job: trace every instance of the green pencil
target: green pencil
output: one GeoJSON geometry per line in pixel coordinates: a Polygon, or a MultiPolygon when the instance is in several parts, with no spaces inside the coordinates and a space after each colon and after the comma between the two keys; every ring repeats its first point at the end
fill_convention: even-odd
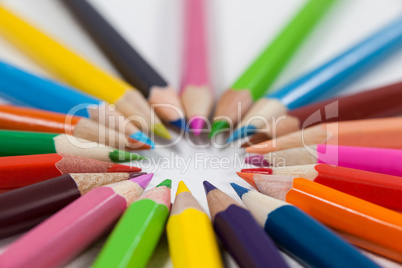
{"type": "Polygon", "coordinates": [[[131,267],[139,268],[140,267],[145,267],[154,250],[165,227],[167,218],[169,214],[171,202],[170,192],[171,184],[171,180],[165,180],[154,188],[142,196],[128,208],[109,237],[103,248],[91,268],[105,268],[116,267],[120,268],[131,267]]]}
{"type": "Polygon", "coordinates": [[[250,109],[253,104],[265,94],[305,39],[325,13],[336,0],[309,0],[304,6],[287,25],[279,35],[265,49],[259,56],[237,80],[230,89],[224,93],[218,103],[214,116],[214,120],[210,134],[210,137],[214,136],[225,129],[233,127],[238,123],[238,108],[242,116],[250,109]]]}
{"type": "Polygon", "coordinates": [[[49,154],[53,153],[64,154],[112,162],[126,162],[132,160],[141,160],[146,158],[139,155],[116,149],[90,141],[65,134],[59,134],[35,132],[15,131],[10,131],[0,130],[0,156],[34,155],[37,154],[49,154]]]}

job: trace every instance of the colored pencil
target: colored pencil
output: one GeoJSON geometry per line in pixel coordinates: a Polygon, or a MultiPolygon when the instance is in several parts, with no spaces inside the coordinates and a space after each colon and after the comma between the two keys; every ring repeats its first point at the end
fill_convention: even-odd
{"type": "Polygon", "coordinates": [[[295,178],[291,186],[287,181],[278,182],[271,184],[268,190],[262,192],[276,198],[279,198],[298,207],[318,220],[333,229],[350,242],[360,247],[400,262],[402,261],[402,245],[400,242],[402,238],[402,215],[399,213],[358,198],[323,185],[303,178],[295,178]]]}
{"type": "Polygon", "coordinates": [[[136,178],[96,188],[76,200],[14,242],[0,257],[0,266],[5,267],[60,267],[76,256],[97,240],[110,229],[127,207],[141,195],[144,189],[152,178],[152,174],[148,174],[136,178]]]}
{"type": "Polygon", "coordinates": [[[125,180],[139,176],[144,174],[138,173],[104,173],[76,174],[73,173],[64,175],[45,181],[18,189],[5,193],[0,195],[0,238],[7,237],[30,229],[52,215],[72,202],[89,191],[100,186],[125,180]]]}
{"type": "Polygon", "coordinates": [[[97,123],[84,117],[70,115],[57,113],[31,108],[20,107],[11,105],[0,105],[0,129],[27,131],[45,132],[52,133],[63,133],[75,136],[76,137],[104,144],[115,148],[119,148],[123,146],[128,147],[133,150],[138,149],[151,149],[150,145],[143,143],[131,138],[127,139],[123,134],[105,126],[97,123]]]}
{"type": "Polygon", "coordinates": [[[56,177],[70,173],[98,173],[121,172],[138,172],[142,170],[137,167],[129,166],[85,158],[59,154],[45,154],[41,155],[14,156],[8,157],[0,157],[0,189],[5,190],[18,188],[33,184],[56,177]]]}
{"type": "Polygon", "coordinates": [[[259,267],[263,268],[272,267],[289,267],[283,259],[273,241],[265,234],[263,230],[258,224],[248,210],[243,207],[233,199],[208,182],[204,181],[204,187],[213,224],[215,231],[225,247],[230,253],[240,267],[259,267]]]}
{"type": "Polygon", "coordinates": [[[284,163],[288,166],[301,165],[317,164],[321,163],[334,165],[373,172],[397,176],[402,177],[402,168],[399,164],[402,157],[402,150],[375,148],[361,147],[341,146],[320,144],[305,148],[303,147],[269,153],[263,156],[259,155],[257,157],[263,157],[271,166],[278,166],[284,163]]]}
{"type": "Polygon", "coordinates": [[[402,82],[396,83],[357,93],[344,96],[336,97],[322,101],[313,103],[296,109],[289,110],[285,118],[277,123],[275,127],[275,133],[272,133],[273,127],[264,131],[259,130],[259,132],[246,141],[241,147],[245,147],[265,141],[269,139],[273,136],[278,137],[306,127],[310,127],[317,124],[340,121],[378,118],[394,116],[398,115],[402,113],[402,107],[399,101],[402,97],[402,82]],[[308,119],[314,114],[318,115],[320,120],[308,119]]]}
{"type": "Polygon", "coordinates": [[[243,169],[240,171],[246,173],[250,173],[263,174],[268,175],[272,174],[272,169],[270,168],[265,168],[259,167],[261,168],[249,168],[243,169]]]}
{"type": "Polygon", "coordinates": [[[65,134],[58,134],[35,132],[16,131],[0,130],[0,156],[13,156],[22,155],[45,154],[53,154],[51,153],[63,154],[111,162],[128,162],[132,160],[142,160],[146,158],[136,154],[116,149],[83,139],[65,134]]]}
{"type": "Polygon", "coordinates": [[[208,42],[207,37],[208,33],[207,24],[207,4],[205,0],[186,0],[183,2],[184,6],[184,48],[183,52],[184,62],[181,92],[181,97],[190,125],[195,135],[199,135],[204,127],[205,123],[209,116],[213,107],[214,99],[211,82],[209,77],[208,42]]]}
{"type": "Polygon", "coordinates": [[[265,154],[270,152],[279,151],[287,149],[318,144],[336,145],[343,146],[370,147],[379,148],[402,149],[402,140],[397,138],[402,134],[402,117],[396,117],[392,118],[356,120],[333,123],[326,123],[318,125],[295,132],[255,145],[246,148],[246,152],[250,153],[265,154]]]}
{"type": "Polygon", "coordinates": [[[337,190],[393,210],[402,211],[402,177],[388,175],[348,168],[323,164],[316,165],[307,165],[290,167],[289,171],[285,168],[281,168],[280,175],[267,175],[247,173],[236,173],[242,178],[258,189],[263,185],[267,190],[269,185],[278,181],[287,181],[290,186],[294,178],[301,177],[319,183],[337,190]],[[292,170],[298,169],[298,175],[293,175],[292,170]]]}
{"type": "Polygon", "coordinates": [[[146,267],[147,264],[164,230],[169,213],[171,204],[171,180],[165,180],[154,188],[143,195],[136,201],[130,205],[119,221],[103,247],[100,253],[92,266],[93,268],[126,267],[146,267]]]}
{"type": "Polygon", "coordinates": [[[214,121],[210,135],[213,136],[227,128],[236,125],[239,119],[238,116],[239,111],[242,116],[251,108],[251,105],[263,96],[281,72],[311,31],[336,0],[309,0],[298,12],[275,39],[268,45],[260,55],[237,80],[230,89],[225,92],[218,102],[214,117],[214,121]]]}
{"type": "Polygon", "coordinates": [[[298,108],[308,104],[316,100],[321,96],[331,94],[340,89],[344,82],[352,80],[362,74],[365,70],[378,65],[379,61],[402,47],[402,16],[358,44],[315,69],[273,93],[267,95],[256,103],[243,119],[239,125],[239,129],[229,138],[229,142],[236,139],[256,133],[257,130],[266,128],[263,118],[269,121],[278,116],[285,114],[288,110],[298,108]],[[258,117],[258,121],[252,119],[258,117]]]}
{"type": "Polygon", "coordinates": [[[19,105],[37,108],[54,112],[82,117],[90,119],[103,125],[113,127],[118,131],[130,136],[131,139],[137,140],[152,146],[152,141],[133,124],[124,119],[123,115],[113,109],[107,104],[95,98],[80,92],[74,88],[65,85],[48,79],[39,77],[8,64],[0,61],[0,85],[1,87],[0,96],[10,102],[19,105]]]}
{"type": "Polygon", "coordinates": [[[148,100],[151,105],[155,105],[155,111],[161,119],[185,130],[186,125],[184,112],[178,95],[174,88],[167,83],[160,75],[123,37],[88,1],[82,0],[62,0],[62,1],[92,38],[127,82],[137,88],[148,100]],[[166,107],[166,105],[174,106],[178,111],[166,107]]]}
{"type": "Polygon", "coordinates": [[[380,267],[359,252],[359,251],[339,237],[320,223],[309,216],[296,207],[282,201],[242,187],[232,182],[231,184],[233,188],[259,223],[277,244],[303,264],[309,267],[380,267]]]}
{"type": "Polygon", "coordinates": [[[150,131],[165,138],[170,138],[170,134],[160,121],[159,117],[152,113],[151,108],[140,92],[124,81],[102,70],[60,43],[50,37],[41,31],[5,9],[4,7],[0,7],[0,34],[9,40],[44,67],[56,75],[62,78],[76,88],[116,106],[118,110],[146,133],[150,131]]]}
{"type": "Polygon", "coordinates": [[[174,267],[179,268],[206,267],[223,267],[216,239],[214,233],[212,225],[208,216],[203,210],[200,205],[191,193],[183,181],[180,180],[176,194],[176,198],[167,224],[167,235],[168,239],[170,256],[172,260],[174,267]]]}

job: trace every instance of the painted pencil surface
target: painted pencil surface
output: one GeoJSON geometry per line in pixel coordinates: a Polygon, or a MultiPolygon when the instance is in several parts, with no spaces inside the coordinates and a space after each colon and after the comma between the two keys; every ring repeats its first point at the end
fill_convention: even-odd
{"type": "Polygon", "coordinates": [[[297,108],[310,103],[317,99],[324,94],[334,93],[343,82],[356,77],[370,67],[377,66],[379,61],[398,49],[402,48],[402,18],[397,18],[396,20],[360,43],[326,63],[273,93],[267,95],[256,103],[243,119],[239,125],[239,129],[228,139],[231,141],[246,136],[254,134],[259,129],[265,128],[264,120],[261,120],[261,117],[269,121],[273,118],[285,114],[288,110],[297,108]],[[258,115],[258,120],[251,120],[257,117],[258,115]]]}
{"type": "Polygon", "coordinates": [[[101,14],[101,13],[86,0],[61,0],[63,2],[75,16],[75,17],[82,25],[128,83],[137,88],[148,100],[151,105],[156,105],[155,111],[161,119],[174,125],[185,129],[186,125],[185,121],[185,117],[181,103],[177,93],[173,87],[169,86],[165,80],[160,75],[123,37],[101,14]],[[171,105],[178,109],[179,113],[172,109],[162,105],[171,105]]]}
{"type": "Polygon", "coordinates": [[[157,244],[164,229],[169,213],[171,204],[170,197],[171,180],[166,180],[161,183],[140,197],[137,201],[130,205],[119,221],[109,237],[100,253],[92,266],[93,268],[126,267],[146,267],[147,264],[157,244]]]}
{"type": "Polygon", "coordinates": [[[263,230],[258,224],[248,210],[243,207],[230,197],[205,180],[204,187],[207,197],[208,204],[215,231],[222,242],[240,267],[288,267],[279,252],[273,241],[265,234],[263,230]]]}
{"type": "Polygon", "coordinates": [[[0,195],[0,236],[1,238],[13,235],[30,229],[55,213],[89,191],[100,186],[125,180],[145,174],[139,173],[89,173],[82,174],[72,173],[64,175],[45,181],[8,192],[0,195]]]}
{"type": "Polygon", "coordinates": [[[57,113],[31,108],[22,107],[10,105],[0,105],[0,129],[27,131],[45,132],[52,133],[63,133],[75,136],[76,137],[100,143],[116,148],[121,148],[128,147],[133,150],[138,149],[149,149],[152,147],[144,143],[141,143],[133,139],[126,139],[125,135],[105,126],[83,117],[57,113]]]}
{"type": "Polygon", "coordinates": [[[262,97],[273,83],[301,44],[330,7],[337,0],[309,0],[301,9],[283,30],[274,40],[237,80],[228,91],[226,91],[219,101],[214,116],[214,121],[210,135],[212,136],[229,127],[237,124],[238,120],[238,108],[242,117],[251,108],[252,104],[262,97]],[[229,117],[231,122],[227,121],[229,117]]]}
{"type": "Polygon", "coordinates": [[[0,130],[0,156],[32,155],[33,154],[49,154],[53,153],[64,154],[94,159],[111,162],[127,162],[133,160],[142,160],[147,158],[128,152],[119,150],[86,140],[65,134],[57,134],[36,132],[14,131],[0,130]]]}
{"type": "Polygon", "coordinates": [[[304,169],[305,175],[298,174],[296,177],[292,171],[296,166],[287,171],[285,167],[281,169],[282,175],[269,175],[246,173],[238,173],[238,175],[257,189],[262,188],[269,189],[270,185],[278,182],[282,184],[289,183],[286,187],[290,189],[294,178],[301,177],[319,183],[337,190],[393,210],[402,211],[402,177],[393,176],[371,172],[323,164],[316,165],[307,165],[299,166],[300,174],[304,169]]]}
{"type": "Polygon", "coordinates": [[[320,144],[347,146],[366,147],[398,149],[402,149],[402,140],[397,138],[402,134],[402,117],[390,117],[392,118],[375,119],[359,120],[343,121],[335,123],[325,123],[298,131],[246,148],[246,152],[250,153],[265,154],[270,152],[279,151],[287,149],[320,144]]]}
{"type": "Polygon", "coordinates": [[[133,166],[129,166],[91,159],[66,155],[54,154],[43,154],[41,155],[13,156],[11,157],[0,157],[0,189],[5,190],[18,188],[33,184],[56,177],[70,173],[98,173],[121,172],[138,172],[142,169],[133,166]]]}
{"type": "Polygon", "coordinates": [[[231,185],[253,215],[257,221],[273,239],[280,246],[299,261],[305,265],[312,267],[380,267],[363,255],[355,248],[336,235],[330,230],[297,208],[287,203],[271,197],[262,194],[255,191],[251,191],[232,182],[231,185]]]}
{"type": "Polygon", "coordinates": [[[273,128],[265,130],[262,129],[242,145],[242,147],[247,147],[253,144],[257,144],[272,138],[273,135],[277,137],[288,134],[306,127],[310,127],[317,124],[340,121],[380,118],[394,116],[402,114],[402,107],[399,101],[402,97],[402,81],[357,93],[343,96],[339,96],[310,104],[296,109],[289,110],[285,118],[277,123],[275,127],[275,133],[272,132],[273,128]],[[316,114],[321,116],[320,120],[315,121],[308,118],[316,114]]]}
{"type": "Polygon", "coordinates": [[[14,15],[2,7],[0,7],[0,33],[20,48],[35,60],[56,75],[62,78],[78,89],[83,91],[116,106],[121,113],[127,117],[141,117],[132,122],[134,123],[145,132],[151,131],[158,135],[170,139],[170,135],[157,116],[152,114],[151,108],[140,92],[122,80],[100,69],[88,61],[23,20],[14,15]]]}
{"type": "Polygon", "coordinates": [[[290,186],[288,181],[278,182],[270,185],[269,189],[266,191],[261,188],[262,192],[270,195],[276,198],[281,198],[287,202],[293,204],[324,224],[339,232],[339,234],[352,243],[360,247],[400,262],[402,261],[402,245],[400,242],[402,238],[402,215],[399,213],[336,190],[315,182],[302,178],[296,178],[290,186]]]}
{"type": "Polygon", "coordinates": [[[319,164],[321,163],[374,172],[402,177],[402,168],[399,164],[402,157],[402,150],[364,147],[342,146],[320,144],[316,145],[305,148],[305,147],[294,148],[267,154],[262,156],[272,166],[278,166],[285,162],[287,166],[300,165],[319,164]]]}
{"type": "Polygon", "coordinates": [[[207,28],[206,18],[207,18],[207,4],[205,0],[185,0],[184,2],[185,19],[184,28],[184,48],[183,52],[184,62],[181,95],[182,101],[188,118],[195,135],[199,135],[205,124],[205,120],[207,120],[211,112],[214,100],[209,75],[207,28]]]}
{"type": "Polygon", "coordinates": [[[142,132],[135,126],[127,120],[123,120],[124,116],[106,103],[66,85],[44,78],[37,76],[11,65],[0,61],[0,85],[1,87],[0,96],[13,104],[17,104],[23,106],[33,107],[49,111],[83,117],[90,119],[103,125],[112,127],[118,131],[127,135],[132,139],[151,145],[153,145],[152,141],[142,132]]]}
{"type": "Polygon", "coordinates": [[[0,256],[0,266],[5,267],[58,267],[63,265],[76,256],[101,237],[115,222],[128,206],[140,196],[152,177],[152,174],[147,174],[130,180],[116,183],[106,186],[96,188],[78,199],[30,231],[15,242],[0,256]],[[24,252],[23,256],[20,252],[24,252]]]}
{"type": "Polygon", "coordinates": [[[167,233],[170,255],[174,266],[179,268],[204,267],[223,267],[216,239],[214,233],[212,225],[208,216],[203,210],[200,205],[188,189],[184,182],[180,181],[178,187],[176,194],[176,198],[167,224],[167,233]]]}

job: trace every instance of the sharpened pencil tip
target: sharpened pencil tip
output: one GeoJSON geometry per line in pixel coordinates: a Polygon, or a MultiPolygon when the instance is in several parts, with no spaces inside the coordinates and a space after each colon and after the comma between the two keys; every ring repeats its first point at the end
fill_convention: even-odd
{"type": "Polygon", "coordinates": [[[186,192],[190,192],[191,194],[191,192],[183,181],[180,181],[178,185],[177,192],[176,191],[176,196],[180,194],[181,193],[186,192]]]}
{"type": "Polygon", "coordinates": [[[152,173],[148,174],[146,174],[129,180],[133,182],[134,182],[138,184],[144,189],[146,188],[152,179],[154,174],[152,173]]]}
{"type": "Polygon", "coordinates": [[[216,187],[207,181],[204,181],[203,184],[206,195],[207,194],[212,190],[217,189],[216,187]]]}
{"type": "Polygon", "coordinates": [[[188,131],[186,123],[186,120],[184,118],[180,118],[180,119],[173,121],[168,122],[172,125],[177,127],[187,132],[188,131]]]}
{"type": "Polygon", "coordinates": [[[254,180],[254,174],[252,173],[248,173],[236,172],[238,176],[244,180],[252,186],[257,189],[257,187],[254,180]]]}
{"type": "Polygon", "coordinates": [[[146,172],[132,172],[134,173],[129,173],[129,177],[128,179],[136,178],[137,177],[147,174],[146,172]]]}
{"type": "Polygon", "coordinates": [[[204,129],[205,122],[203,118],[199,117],[194,117],[189,121],[191,121],[190,126],[190,127],[193,131],[194,135],[199,136],[201,134],[203,127],[204,129]]]}
{"type": "Polygon", "coordinates": [[[260,167],[268,167],[269,165],[269,164],[265,159],[263,155],[254,155],[245,158],[245,163],[260,167]]]}
{"type": "Polygon", "coordinates": [[[242,196],[246,193],[250,191],[250,190],[243,187],[235,183],[230,183],[232,187],[241,199],[242,197],[242,196]]]}
{"type": "Polygon", "coordinates": [[[109,153],[109,157],[111,160],[112,161],[116,163],[122,162],[133,161],[131,160],[136,161],[146,159],[146,158],[137,154],[119,150],[116,149],[110,152],[109,153]]]}
{"type": "Polygon", "coordinates": [[[229,128],[230,126],[228,122],[224,120],[220,120],[213,122],[212,128],[210,133],[209,134],[209,138],[211,138],[215,136],[221,132],[225,129],[229,128]]]}
{"type": "Polygon", "coordinates": [[[165,186],[166,187],[171,188],[172,181],[169,179],[167,179],[161,182],[161,183],[156,186],[157,187],[165,186]]]}
{"type": "Polygon", "coordinates": [[[154,144],[150,138],[147,135],[140,131],[137,131],[129,136],[129,138],[140,142],[150,146],[151,149],[153,149],[155,145],[154,144]]]}
{"type": "Polygon", "coordinates": [[[161,137],[167,139],[171,139],[171,135],[170,134],[164,125],[160,123],[157,123],[152,126],[152,132],[161,137]]]}
{"type": "Polygon", "coordinates": [[[248,126],[244,126],[239,129],[235,130],[235,132],[228,138],[227,143],[229,143],[245,137],[252,135],[256,133],[256,127],[255,127],[251,125],[246,125],[248,126]]]}

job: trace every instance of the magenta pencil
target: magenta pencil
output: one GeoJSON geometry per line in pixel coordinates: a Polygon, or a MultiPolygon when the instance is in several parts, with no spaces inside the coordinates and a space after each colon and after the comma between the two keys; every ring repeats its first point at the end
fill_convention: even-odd
{"type": "Polygon", "coordinates": [[[182,81],[181,96],[183,105],[190,123],[190,127],[194,130],[194,135],[199,135],[204,126],[205,122],[211,111],[213,104],[213,96],[209,76],[207,39],[206,10],[206,0],[184,0],[185,19],[184,58],[184,64],[182,81]]]}
{"type": "Polygon", "coordinates": [[[63,265],[76,256],[103,235],[116,221],[129,205],[139,197],[152,178],[153,174],[148,174],[129,180],[112,184],[94,189],[78,199],[41,224],[36,227],[12,244],[0,257],[0,267],[24,267],[37,268],[58,267],[63,265]]]}

